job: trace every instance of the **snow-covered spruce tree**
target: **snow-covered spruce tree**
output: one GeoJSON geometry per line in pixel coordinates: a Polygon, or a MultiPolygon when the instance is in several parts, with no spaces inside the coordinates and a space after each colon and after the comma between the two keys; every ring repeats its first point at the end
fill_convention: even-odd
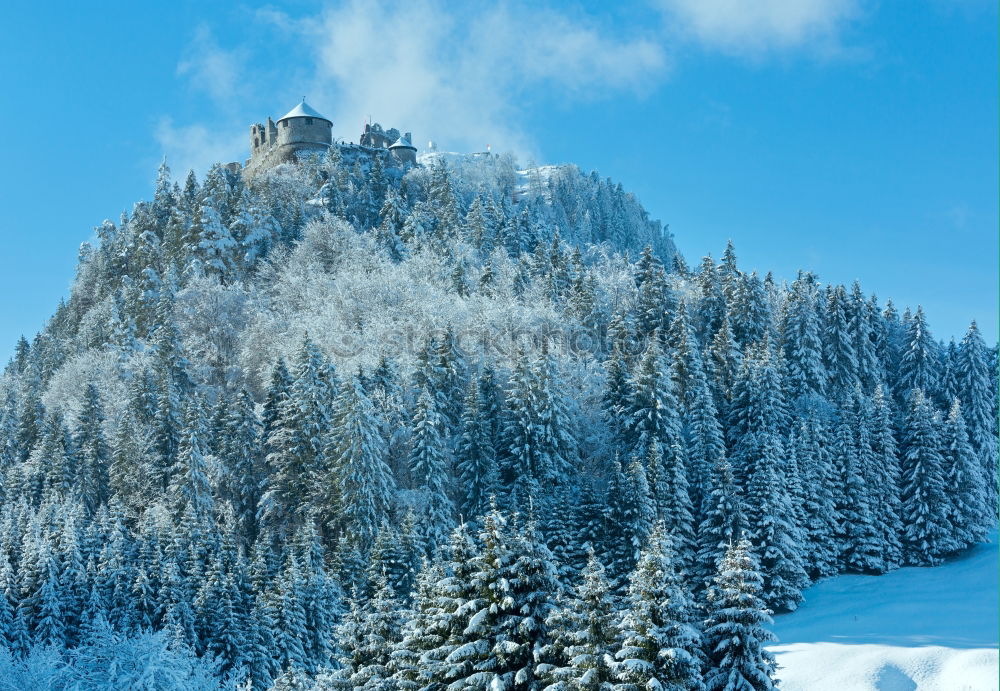
{"type": "Polygon", "coordinates": [[[746,524],[741,501],[731,467],[726,459],[722,459],[713,469],[711,486],[703,501],[701,513],[704,517],[698,528],[697,539],[697,550],[693,572],[695,593],[700,594],[710,586],[712,580],[715,576],[718,562],[725,554],[729,546],[739,539],[745,530],[746,524]]]}
{"type": "Polygon", "coordinates": [[[105,419],[101,398],[96,386],[90,383],[85,387],[84,404],[77,421],[77,431],[74,442],[78,455],[78,472],[77,491],[87,512],[91,514],[107,501],[109,492],[109,483],[108,470],[110,455],[110,450],[105,438],[104,427],[105,419]]]}
{"type": "Polygon", "coordinates": [[[698,308],[694,313],[694,325],[700,342],[707,343],[718,330],[726,311],[722,282],[717,268],[710,253],[701,259],[694,281],[698,292],[698,308]]]}
{"type": "Polygon", "coordinates": [[[520,491],[522,495],[532,496],[540,478],[546,475],[550,469],[544,467],[538,453],[541,443],[539,439],[534,397],[537,385],[527,354],[521,354],[513,371],[505,400],[503,430],[501,440],[501,448],[498,453],[502,480],[507,491],[511,493],[520,491]]]}
{"type": "Polygon", "coordinates": [[[350,610],[337,630],[337,637],[341,646],[337,655],[340,667],[338,676],[345,680],[350,688],[377,689],[395,689],[392,679],[392,651],[401,639],[401,608],[399,603],[384,577],[378,577],[374,594],[365,604],[358,603],[356,599],[352,599],[350,610]]]}
{"type": "Polygon", "coordinates": [[[496,466],[496,453],[490,428],[491,422],[488,418],[487,403],[483,398],[478,381],[473,380],[470,384],[460,423],[460,437],[455,451],[457,482],[461,497],[459,509],[463,516],[473,519],[485,513],[488,508],[490,495],[495,494],[499,478],[496,466]]]}
{"type": "Polygon", "coordinates": [[[884,379],[884,368],[878,357],[876,343],[878,312],[877,303],[873,295],[869,300],[864,297],[859,281],[852,283],[848,306],[848,329],[853,340],[859,385],[864,393],[871,393],[884,379]]]}
{"type": "Polygon", "coordinates": [[[654,333],[649,339],[645,351],[637,364],[629,386],[631,394],[624,410],[624,440],[629,453],[644,456],[652,443],[657,443],[665,454],[683,454],[683,444],[680,432],[679,404],[669,370],[665,362],[658,334],[654,333]]]}
{"type": "Polygon", "coordinates": [[[451,653],[466,642],[465,632],[473,612],[472,605],[478,597],[472,578],[478,567],[475,557],[479,548],[470,534],[468,524],[460,524],[453,532],[447,548],[447,559],[435,564],[426,565],[419,576],[412,609],[413,613],[403,628],[401,641],[392,653],[392,665],[396,682],[403,688],[444,688],[453,683],[461,683],[470,672],[472,664],[466,657],[457,662],[450,659],[451,653]]]}
{"type": "Polygon", "coordinates": [[[694,381],[689,390],[690,403],[684,417],[684,427],[688,463],[689,493],[695,507],[701,506],[710,486],[712,469],[725,458],[725,447],[723,431],[720,423],[708,379],[703,375],[703,379],[694,381]]]}
{"type": "Polygon", "coordinates": [[[744,500],[743,508],[749,535],[761,556],[765,581],[764,596],[769,605],[782,609],[794,609],[801,600],[801,590],[808,582],[802,558],[802,536],[800,528],[793,523],[794,505],[788,492],[787,471],[784,461],[784,446],[781,432],[787,419],[781,394],[780,377],[767,344],[763,344],[745,358],[730,411],[734,443],[733,461],[742,484],[744,500]]]}
{"type": "Polygon", "coordinates": [[[611,466],[608,478],[604,510],[601,519],[603,524],[601,532],[602,542],[599,553],[613,579],[617,581],[631,571],[638,557],[643,537],[652,526],[655,516],[652,498],[648,493],[648,480],[645,476],[645,468],[641,463],[633,466],[631,477],[622,466],[620,459],[616,457],[611,466]],[[644,483],[647,491],[645,496],[640,490],[644,483]],[[647,520],[644,526],[641,519],[644,514],[647,520]]]}
{"type": "Polygon", "coordinates": [[[537,387],[534,395],[537,419],[539,448],[538,452],[541,459],[541,467],[548,469],[541,479],[559,484],[563,483],[577,466],[577,445],[574,424],[568,405],[568,397],[563,388],[560,372],[556,361],[549,349],[548,341],[544,340],[538,357],[533,366],[537,387]]]}
{"type": "Polygon", "coordinates": [[[586,561],[586,546],[581,545],[577,531],[577,509],[579,490],[565,484],[553,488],[540,508],[538,524],[546,545],[552,554],[555,568],[561,585],[566,586],[576,582],[586,561]]]}
{"type": "Polygon", "coordinates": [[[440,563],[427,563],[416,578],[413,595],[412,607],[402,625],[398,641],[390,653],[388,667],[392,674],[392,681],[398,689],[422,689],[431,671],[430,661],[424,657],[429,652],[438,648],[444,640],[443,631],[437,626],[442,610],[442,603],[439,598],[438,585],[445,577],[445,566],[440,563]]]}
{"type": "Polygon", "coordinates": [[[399,534],[391,524],[385,523],[380,528],[371,546],[369,553],[369,561],[367,579],[370,584],[375,584],[379,577],[383,577],[394,593],[407,594],[414,575],[411,571],[411,558],[406,552],[399,534]]]}
{"type": "Polygon", "coordinates": [[[634,312],[638,336],[643,339],[652,338],[656,332],[664,333],[669,322],[672,298],[671,289],[667,282],[665,269],[661,261],[653,252],[651,246],[646,246],[642,251],[635,268],[635,278],[638,294],[634,312]]]}
{"type": "Polygon", "coordinates": [[[551,610],[551,600],[557,586],[549,552],[538,540],[531,525],[511,531],[500,515],[494,512],[485,517],[481,536],[482,550],[474,558],[475,567],[469,578],[476,597],[465,605],[470,616],[444,663],[461,670],[450,684],[451,688],[492,688],[529,689],[537,686],[537,652],[546,640],[545,622],[551,610]]]}
{"type": "Polygon", "coordinates": [[[606,383],[602,396],[602,410],[608,429],[609,436],[612,441],[624,443],[626,436],[626,413],[631,395],[629,380],[629,345],[632,341],[630,324],[619,314],[612,318],[608,328],[612,343],[611,350],[604,364],[606,383]]]}
{"type": "Polygon", "coordinates": [[[182,436],[176,464],[171,474],[171,484],[169,489],[177,516],[188,514],[194,518],[200,526],[208,526],[214,507],[214,493],[210,478],[211,468],[215,461],[208,451],[208,432],[203,405],[198,395],[193,395],[189,400],[185,416],[185,426],[182,436]]]}
{"type": "Polygon", "coordinates": [[[744,509],[750,538],[761,557],[763,584],[762,596],[769,606],[783,610],[794,610],[802,600],[801,590],[809,584],[802,558],[802,537],[799,527],[792,523],[794,512],[780,465],[783,449],[778,435],[770,434],[760,439],[759,456],[745,493],[744,509]]]}
{"type": "Polygon", "coordinates": [[[592,551],[581,575],[581,581],[571,597],[564,599],[550,615],[546,623],[550,643],[540,650],[544,664],[539,665],[538,670],[543,688],[559,691],[574,689],[605,691],[613,687],[613,649],[617,635],[613,614],[615,604],[611,594],[611,586],[604,569],[592,551]]]}
{"type": "Polygon", "coordinates": [[[908,404],[913,390],[920,389],[926,397],[936,391],[939,381],[937,367],[939,360],[938,345],[931,335],[922,307],[918,306],[917,311],[906,325],[901,354],[898,367],[896,395],[901,404],[908,404]]]}
{"type": "Polygon", "coordinates": [[[648,477],[646,466],[640,457],[633,457],[626,470],[627,483],[626,488],[626,504],[630,509],[629,513],[630,517],[629,528],[622,534],[631,536],[633,555],[637,558],[657,522],[656,501],[648,477]]]}
{"type": "Polygon", "coordinates": [[[463,355],[458,347],[454,330],[449,326],[444,332],[436,345],[435,362],[432,376],[434,380],[433,387],[437,400],[438,409],[448,427],[449,432],[453,432],[457,427],[461,413],[462,406],[468,383],[468,369],[463,355]]]}
{"type": "Polygon", "coordinates": [[[217,209],[219,200],[207,196],[200,208],[196,212],[188,232],[186,247],[190,248],[188,263],[185,270],[188,275],[195,276],[203,274],[224,280],[229,279],[238,259],[238,248],[217,209]]]}
{"type": "Polygon", "coordinates": [[[619,691],[637,691],[644,689],[698,690],[704,688],[702,681],[702,639],[695,622],[693,601],[676,569],[675,556],[664,528],[661,524],[654,532],[631,577],[625,606],[618,624],[620,641],[614,666],[615,682],[613,688],[619,691]]]}
{"type": "MultiPolygon", "coordinates": [[[[303,643],[308,660],[307,669],[313,671],[330,663],[333,651],[333,629],[342,611],[343,589],[327,570],[321,536],[313,524],[308,522],[300,529],[293,548],[300,554],[301,568],[301,582],[300,591],[306,618],[307,635],[303,643]]],[[[238,579],[246,569],[240,568],[244,560],[238,557],[235,561],[234,573],[238,579]]]]}
{"type": "Polygon", "coordinates": [[[324,464],[324,449],[325,433],[330,427],[333,398],[325,358],[317,346],[307,338],[299,350],[287,396],[278,403],[274,421],[267,420],[266,461],[270,471],[258,510],[261,529],[268,539],[276,541],[292,536],[305,518],[316,509],[316,493],[323,485],[317,481],[324,464]]]}
{"type": "Polygon", "coordinates": [[[877,510],[876,497],[880,488],[873,484],[873,472],[874,460],[869,426],[870,412],[860,400],[856,410],[842,409],[842,419],[836,434],[834,448],[835,461],[839,468],[844,487],[844,504],[838,509],[842,521],[838,537],[840,542],[842,564],[849,571],[880,573],[888,570],[883,555],[885,551],[877,525],[877,510]]]}
{"type": "Polygon", "coordinates": [[[900,465],[893,423],[892,399],[883,384],[876,388],[873,400],[872,440],[873,460],[871,481],[877,492],[875,499],[880,519],[875,523],[880,532],[883,554],[887,568],[892,569],[897,567],[903,562],[901,539],[902,533],[900,487],[900,465]]]}
{"type": "Polygon", "coordinates": [[[997,466],[998,462],[997,445],[995,370],[991,365],[991,357],[974,320],[960,343],[956,360],[956,382],[962,407],[962,412],[966,420],[971,443],[979,458],[986,487],[990,519],[991,524],[997,513],[997,466]]]}
{"type": "Polygon", "coordinates": [[[942,442],[944,461],[943,470],[948,502],[948,521],[951,532],[950,541],[958,550],[982,542],[986,534],[985,527],[990,523],[985,510],[989,505],[986,495],[989,485],[981,478],[981,467],[970,443],[959,400],[955,398],[943,427],[942,442]]]}
{"type": "Polygon", "coordinates": [[[252,544],[257,536],[256,510],[261,498],[261,488],[265,481],[262,455],[260,451],[262,440],[262,430],[251,394],[243,388],[224,410],[221,428],[217,432],[216,444],[224,487],[221,492],[232,508],[235,517],[240,524],[242,535],[247,544],[252,544]]]}
{"type": "MultiPolygon", "coordinates": [[[[664,459],[659,444],[652,442],[649,447],[646,459],[647,476],[651,476],[651,496],[655,510],[649,521],[651,530],[653,521],[658,521],[670,537],[678,559],[677,567],[680,572],[689,573],[692,565],[695,540],[693,509],[687,476],[682,460],[683,456],[679,453],[674,454],[672,458],[664,459]]],[[[648,534],[650,530],[643,530],[643,541],[648,534]]]]}
{"type": "Polygon", "coordinates": [[[337,400],[334,422],[324,454],[331,471],[327,486],[326,514],[337,529],[352,535],[365,544],[373,538],[377,530],[387,520],[392,495],[395,489],[395,480],[383,457],[383,443],[371,401],[367,398],[357,377],[345,383],[337,400]]]}
{"type": "Polygon", "coordinates": [[[40,428],[38,443],[29,455],[27,465],[22,475],[22,489],[26,491],[30,500],[37,504],[45,500],[59,500],[64,498],[74,485],[75,479],[77,456],[62,416],[57,411],[47,412],[40,428]]]}
{"type": "Polygon", "coordinates": [[[725,556],[719,563],[718,571],[708,595],[709,614],[704,624],[703,637],[708,661],[704,678],[707,691],[771,691],[777,687],[776,664],[773,655],[763,647],[776,638],[765,626],[772,623],[770,614],[760,597],[762,586],[760,567],[749,541],[745,538],[729,547],[725,556]]]}
{"type": "Polygon", "coordinates": [[[761,442],[764,438],[779,435],[786,428],[788,415],[783,398],[780,372],[769,344],[763,343],[747,352],[742,361],[740,371],[733,385],[733,396],[728,408],[727,442],[731,449],[730,458],[739,483],[745,488],[754,470],[756,462],[761,453],[761,442]]]}
{"type": "Polygon", "coordinates": [[[944,458],[941,453],[942,446],[932,405],[919,387],[911,391],[902,443],[902,468],[901,517],[904,528],[903,542],[907,563],[919,565],[939,563],[945,554],[953,550],[948,519],[949,504],[945,484],[944,458]]]}
{"type": "Polygon", "coordinates": [[[443,421],[437,410],[437,404],[425,389],[418,399],[412,426],[413,431],[408,462],[410,472],[416,486],[423,494],[424,506],[420,516],[420,530],[427,549],[432,554],[444,543],[453,526],[454,509],[448,491],[448,461],[444,438],[443,421]]]}
{"type": "Polygon", "coordinates": [[[819,306],[819,294],[816,277],[809,272],[800,272],[798,278],[791,284],[782,324],[782,330],[786,368],[785,385],[790,401],[808,405],[824,394],[827,376],[823,360],[819,306]]]}
{"type": "Polygon", "coordinates": [[[511,378],[503,416],[503,427],[499,455],[502,479],[515,504],[537,495],[537,487],[542,483],[559,483],[565,480],[574,462],[576,447],[564,394],[547,345],[543,344],[540,355],[532,363],[525,352],[520,357],[511,378]]]}
{"type": "Polygon", "coordinates": [[[849,329],[848,298],[843,285],[827,288],[824,322],[824,362],[828,377],[828,387],[830,395],[837,401],[852,395],[859,383],[858,374],[858,364],[852,335],[849,329]]]}
{"type": "Polygon", "coordinates": [[[734,283],[734,292],[728,304],[729,325],[732,330],[734,340],[741,346],[745,347],[761,340],[766,337],[771,326],[771,311],[765,293],[763,284],[756,271],[749,274],[741,273],[734,283]]]}
{"type": "Polygon", "coordinates": [[[691,325],[686,300],[680,299],[676,313],[664,335],[667,346],[672,356],[671,371],[674,384],[674,391],[685,412],[689,409],[693,400],[691,388],[704,379],[704,374],[701,356],[701,345],[697,340],[691,325]]]}
{"type": "Polygon", "coordinates": [[[805,523],[803,527],[804,537],[804,555],[809,574],[816,578],[836,574],[839,568],[839,552],[837,536],[841,519],[838,512],[834,491],[836,476],[831,445],[823,421],[816,419],[805,419],[800,422],[792,443],[796,444],[795,453],[803,478],[805,523]]]}

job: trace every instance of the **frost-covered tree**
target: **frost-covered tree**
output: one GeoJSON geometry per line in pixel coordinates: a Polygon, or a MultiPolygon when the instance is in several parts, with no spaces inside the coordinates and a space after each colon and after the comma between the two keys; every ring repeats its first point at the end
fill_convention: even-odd
{"type": "Polygon", "coordinates": [[[909,401],[913,389],[920,389],[926,395],[935,391],[938,384],[938,375],[936,366],[939,361],[938,345],[931,335],[922,307],[918,307],[916,312],[906,325],[901,356],[898,364],[897,387],[896,391],[901,401],[909,401]]]}
{"type": "Polygon", "coordinates": [[[485,518],[481,537],[482,549],[474,558],[474,570],[469,577],[475,597],[466,604],[467,620],[445,662],[457,670],[452,686],[468,688],[500,688],[523,689],[534,688],[538,681],[536,648],[546,637],[545,624],[552,607],[551,601],[557,585],[549,551],[537,540],[531,525],[512,531],[495,511],[485,518]]]}
{"type": "Polygon", "coordinates": [[[717,575],[708,596],[708,616],[704,624],[705,649],[709,658],[705,676],[705,688],[711,691],[771,691],[777,687],[776,664],[773,655],[763,647],[776,638],[766,627],[773,622],[761,598],[762,582],[759,564],[748,540],[742,538],[738,543],[731,545],[724,558],[719,562],[717,575]]]}
{"type": "Polygon", "coordinates": [[[835,462],[838,466],[843,483],[844,504],[838,509],[842,522],[838,536],[841,541],[841,559],[847,570],[880,573],[888,569],[884,559],[885,550],[877,524],[877,493],[879,489],[873,482],[875,460],[869,423],[871,411],[862,404],[854,411],[842,410],[843,419],[837,431],[834,447],[835,462]]]}
{"type": "Polygon", "coordinates": [[[969,440],[960,402],[955,398],[942,430],[943,471],[947,495],[952,546],[964,548],[980,542],[985,538],[986,530],[991,521],[985,509],[989,505],[986,496],[988,485],[981,476],[981,467],[969,440]]]}
{"type": "Polygon", "coordinates": [[[481,515],[488,509],[489,499],[496,491],[499,478],[496,463],[496,452],[491,431],[492,422],[489,418],[489,402],[485,399],[477,381],[473,381],[470,385],[460,424],[460,436],[455,452],[457,483],[461,495],[460,508],[461,514],[472,519],[481,515]]]}
{"type": "Polygon", "coordinates": [[[550,643],[540,651],[545,663],[537,668],[545,688],[557,691],[572,689],[605,690],[611,688],[614,678],[614,647],[618,635],[613,615],[615,604],[611,595],[611,586],[604,569],[592,551],[573,596],[564,600],[549,616],[546,622],[550,643]]]}
{"type": "Polygon", "coordinates": [[[792,521],[794,512],[785,474],[780,466],[783,448],[777,435],[768,435],[760,441],[760,453],[746,489],[744,509],[750,536],[756,551],[760,551],[763,582],[762,596],[769,605],[782,610],[794,610],[802,600],[801,590],[809,583],[802,559],[800,530],[792,521]]]}
{"type": "Polygon", "coordinates": [[[724,458],[714,466],[712,473],[710,491],[704,496],[701,513],[703,518],[698,528],[697,537],[697,549],[693,571],[695,578],[694,588],[699,592],[708,587],[715,575],[718,562],[724,555],[729,546],[739,539],[745,528],[745,520],[741,501],[731,467],[724,458]]]}
{"type": "Polygon", "coordinates": [[[875,500],[879,516],[876,526],[880,532],[884,560],[888,568],[895,568],[902,563],[902,552],[901,537],[903,529],[901,524],[900,471],[900,463],[893,422],[892,400],[884,385],[876,389],[873,401],[872,437],[873,461],[870,480],[875,490],[875,500]]]}
{"type": "Polygon", "coordinates": [[[948,512],[949,505],[945,483],[946,478],[937,421],[931,404],[921,389],[917,388],[911,392],[902,441],[901,476],[901,518],[904,526],[903,541],[907,561],[912,564],[934,564],[940,562],[944,555],[952,550],[948,512]]]}
{"type": "Polygon", "coordinates": [[[635,691],[654,688],[684,690],[704,689],[701,673],[702,661],[702,642],[700,632],[695,624],[695,607],[677,571],[676,558],[663,526],[659,526],[652,536],[631,577],[625,606],[619,622],[620,645],[616,653],[615,673],[616,683],[613,688],[622,691],[635,691]]]}
{"type": "Polygon", "coordinates": [[[208,445],[209,433],[203,405],[199,397],[195,394],[189,400],[185,416],[185,425],[175,468],[171,474],[172,478],[170,488],[177,516],[187,515],[194,519],[199,526],[207,526],[215,507],[215,496],[211,480],[215,459],[210,453],[208,445]]]}
{"type": "Polygon", "coordinates": [[[84,390],[84,403],[77,421],[77,431],[74,442],[78,455],[78,476],[77,487],[80,498],[86,510],[92,514],[108,499],[109,479],[110,450],[105,438],[104,427],[105,420],[101,398],[96,386],[89,382],[84,390]]]}
{"type": "Polygon", "coordinates": [[[434,553],[445,541],[453,526],[454,508],[448,492],[448,461],[442,427],[443,421],[429,392],[423,390],[418,401],[412,425],[413,431],[408,461],[409,469],[415,485],[424,495],[425,504],[421,512],[420,524],[425,544],[430,553],[434,553]]]}
{"type": "Polygon", "coordinates": [[[630,453],[644,456],[652,444],[658,445],[667,463],[680,464],[686,474],[686,461],[680,423],[680,405],[675,393],[673,380],[664,359],[658,337],[654,333],[637,365],[629,387],[631,394],[624,412],[624,430],[626,446],[630,453]]]}
{"type": "Polygon", "coordinates": [[[373,407],[364,392],[357,378],[345,384],[337,401],[333,430],[325,455],[331,471],[327,491],[327,513],[335,525],[366,543],[373,538],[379,526],[385,522],[389,514],[390,502],[396,485],[394,477],[383,456],[383,445],[373,407]]]}
{"type": "Polygon", "coordinates": [[[995,370],[991,364],[991,359],[976,323],[973,321],[958,347],[955,369],[956,384],[971,443],[978,456],[987,488],[994,488],[986,493],[990,512],[994,516],[997,511],[997,458],[996,389],[995,370]]]}
{"type": "Polygon", "coordinates": [[[824,364],[829,377],[828,382],[831,396],[838,400],[851,395],[859,384],[857,355],[855,349],[855,342],[849,327],[849,305],[846,290],[841,286],[827,287],[824,320],[824,364]]]}
{"type": "MultiPolygon", "coordinates": [[[[316,493],[324,485],[318,480],[325,463],[324,448],[331,418],[333,397],[325,358],[316,345],[307,339],[301,347],[286,395],[276,392],[278,399],[272,412],[265,409],[266,461],[269,471],[258,509],[261,530],[273,540],[282,539],[294,534],[305,518],[316,509],[316,493]]],[[[272,383],[280,386],[280,380],[272,383]]]]}
{"type": "Polygon", "coordinates": [[[375,593],[365,605],[353,600],[350,610],[338,628],[337,637],[342,644],[338,656],[340,665],[339,676],[352,688],[388,689],[393,687],[390,680],[392,675],[391,662],[393,647],[401,641],[400,604],[383,576],[377,580],[375,593]]]}
{"type": "Polygon", "coordinates": [[[819,305],[819,293],[816,279],[813,274],[800,272],[798,278],[791,284],[782,325],[784,356],[786,367],[785,384],[790,400],[811,400],[823,395],[826,387],[826,371],[824,366],[819,305]]]}

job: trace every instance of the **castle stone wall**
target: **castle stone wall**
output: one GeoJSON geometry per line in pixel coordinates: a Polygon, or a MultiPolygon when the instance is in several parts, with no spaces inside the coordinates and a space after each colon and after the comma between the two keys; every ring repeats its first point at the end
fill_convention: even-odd
{"type": "Polygon", "coordinates": [[[245,168],[244,175],[250,178],[268,169],[281,164],[295,162],[299,153],[304,152],[324,153],[330,146],[325,144],[295,143],[283,145],[275,145],[252,157],[245,168]]]}
{"type": "Polygon", "coordinates": [[[277,123],[277,141],[279,146],[302,143],[328,145],[332,144],[331,123],[325,120],[314,118],[297,117],[282,120],[277,123]]]}
{"type": "Polygon", "coordinates": [[[252,177],[259,172],[280,164],[295,161],[298,153],[304,151],[324,152],[332,143],[332,126],[330,122],[320,118],[304,117],[295,117],[281,120],[275,124],[269,118],[266,128],[256,125],[251,128],[251,158],[246,168],[247,177],[252,177]],[[263,139],[264,145],[254,145],[263,139]]]}

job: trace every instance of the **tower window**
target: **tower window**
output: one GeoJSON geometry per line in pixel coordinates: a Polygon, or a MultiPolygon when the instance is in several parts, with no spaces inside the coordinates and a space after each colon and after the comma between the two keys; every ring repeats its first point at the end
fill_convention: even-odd
{"type": "Polygon", "coordinates": [[[307,125],[311,125],[312,123],[312,118],[307,117],[306,119],[305,117],[305,124],[307,125]]]}

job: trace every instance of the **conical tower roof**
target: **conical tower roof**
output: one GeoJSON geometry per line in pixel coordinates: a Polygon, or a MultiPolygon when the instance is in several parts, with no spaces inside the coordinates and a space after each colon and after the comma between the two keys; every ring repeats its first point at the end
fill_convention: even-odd
{"type": "Polygon", "coordinates": [[[332,123],[331,121],[306,103],[304,97],[302,102],[298,104],[290,111],[278,120],[278,122],[285,119],[303,117],[308,117],[320,119],[332,123]]]}
{"type": "Polygon", "coordinates": [[[413,146],[407,134],[404,134],[399,137],[399,139],[389,147],[390,149],[397,148],[408,148],[416,150],[416,147],[413,146]]]}

